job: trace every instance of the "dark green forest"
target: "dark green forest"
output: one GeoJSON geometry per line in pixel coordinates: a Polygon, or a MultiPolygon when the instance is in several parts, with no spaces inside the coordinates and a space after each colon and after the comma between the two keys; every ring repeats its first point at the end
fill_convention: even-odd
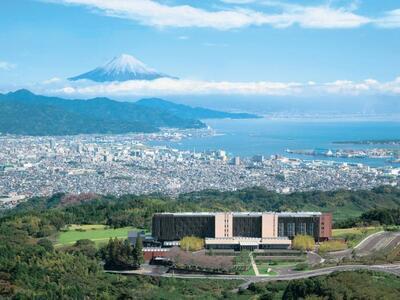
{"type": "Polygon", "coordinates": [[[266,283],[259,283],[251,284],[247,290],[241,293],[250,296],[259,295],[259,299],[283,299],[287,300],[306,299],[361,299],[365,300],[380,299],[398,299],[400,292],[400,279],[393,275],[388,275],[376,272],[361,271],[343,272],[334,273],[330,275],[298,280],[266,283]]]}
{"type": "Polygon", "coordinates": [[[43,225],[40,229],[36,226],[30,226],[31,234],[35,234],[39,237],[48,235],[53,230],[58,230],[67,224],[102,224],[114,227],[132,226],[150,230],[152,214],[159,212],[211,211],[295,211],[308,210],[333,212],[336,227],[351,226],[359,222],[369,223],[376,221],[385,225],[398,225],[400,204],[400,189],[393,187],[381,187],[370,190],[350,191],[344,190],[325,192],[301,192],[286,195],[268,191],[261,188],[250,188],[232,192],[206,191],[184,194],[175,199],[158,195],[141,196],[125,195],[119,197],[95,195],[75,197],[62,194],[57,194],[50,197],[36,197],[18,205],[15,209],[3,213],[2,220],[13,219],[22,219],[30,217],[40,216],[43,225]]]}
{"type": "MultiPolygon", "coordinates": [[[[241,294],[232,294],[231,290],[237,286],[238,282],[231,281],[177,280],[163,278],[125,277],[103,273],[101,261],[112,264],[132,264],[133,268],[140,258],[135,257],[134,247],[129,247],[122,242],[97,250],[91,241],[79,241],[71,246],[55,249],[50,240],[68,224],[104,224],[112,227],[133,226],[141,228],[150,229],[152,215],[156,212],[176,211],[279,210],[300,210],[312,207],[328,211],[353,208],[357,208],[359,214],[350,221],[357,222],[391,224],[398,224],[399,216],[400,190],[392,187],[382,187],[367,191],[310,192],[282,195],[255,188],[232,192],[205,191],[187,194],[174,199],[157,195],[143,196],[124,195],[120,197],[91,195],[83,196],[74,196],[59,194],[48,197],[35,197],[11,210],[2,212],[0,218],[0,298],[27,299],[147,299],[187,299],[238,298],[247,299],[251,293],[270,300],[270,288],[261,291],[249,290],[241,294]]],[[[335,285],[340,286],[340,294],[355,295],[352,286],[366,284],[366,288],[373,286],[370,281],[376,276],[356,272],[345,280],[338,280],[342,276],[325,279],[334,290],[335,285]]],[[[311,288],[317,284],[306,281],[298,286],[288,285],[278,289],[277,295],[281,298],[284,292],[290,300],[289,295],[301,291],[306,295],[313,295],[330,299],[354,299],[350,297],[338,297],[329,298],[329,288],[311,288]],[[303,285],[307,286],[305,292],[303,285]]],[[[387,289],[388,300],[400,285],[399,281],[395,281],[398,286],[387,289]]],[[[319,286],[326,287],[328,283],[323,280],[319,286]]],[[[395,282],[393,278],[387,282],[395,282]]]]}
{"type": "Polygon", "coordinates": [[[179,128],[183,129],[190,128],[202,128],[206,125],[199,119],[210,118],[256,118],[256,115],[241,113],[230,113],[200,108],[194,108],[159,99],[143,99],[137,102],[123,102],[105,98],[97,98],[86,100],[69,100],[61,98],[36,95],[27,90],[18,90],[18,91],[6,94],[0,94],[0,111],[2,112],[0,120],[0,133],[24,135],[60,135],[121,133],[140,132],[156,132],[162,127],[179,128]]]}

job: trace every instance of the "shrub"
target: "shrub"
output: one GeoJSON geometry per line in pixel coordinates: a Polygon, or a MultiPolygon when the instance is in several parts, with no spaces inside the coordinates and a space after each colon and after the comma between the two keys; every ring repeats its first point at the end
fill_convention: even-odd
{"type": "Polygon", "coordinates": [[[292,248],[298,250],[304,251],[309,250],[307,251],[313,250],[315,246],[315,242],[313,237],[306,235],[296,235],[293,240],[292,243],[292,248]]]}
{"type": "Polygon", "coordinates": [[[347,247],[346,243],[343,242],[338,240],[331,240],[329,241],[323,242],[319,247],[319,252],[323,253],[327,252],[345,250],[343,249],[347,249],[347,247]]]}
{"type": "Polygon", "coordinates": [[[185,250],[186,251],[196,251],[200,250],[204,248],[204,240],[200,238],[193,236],[186,236],[181,239],[180,244],[181,249],[185,250]]]}
{"type": "Polygon", "coordinates": [[[294,270],[299,271],[303,271],[308,269],[308,264],[306,263],[298,263],[300,264],[296,264],[294,268],[294,270]]]}

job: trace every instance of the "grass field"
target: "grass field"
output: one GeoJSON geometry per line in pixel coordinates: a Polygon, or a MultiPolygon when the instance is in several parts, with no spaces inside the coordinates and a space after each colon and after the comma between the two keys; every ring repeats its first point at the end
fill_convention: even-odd
{"type": "Polygon", "coordinates": [[[333,238],[342,238],[347,240],[347,245],[351,248],[355,246],[361,241],[368,236],[372,234],[383,230],[384,229],[380,226],[376,227],[370,227],[352,228],[338,229],[334,229],[332,230],[332,234],[333,238]]]}
{"type": "Polygon", "coordinates": [[[98,245],[104,244],[111,238],[117,237],[122,239],[127,237],[129,231],[136,230],[132,227],[126,227],[114,229],[110,229],[103,225],[93,224],[95,225],[70,225],[67,232],[61,232],[57,238],[56,246],[69,245],[74,244],[77,240],[84,239],[89,239],[93,241],[98,245]]]}
{"type": "Polygon", "coordinates": [[[253,268],[250,264],[250,266],[247,271],[244,271],[240,272],[240,275],[255,275],[255,273],[253,268]]]}
{"type": "Polygon", "coordinates": [[[260,274],[265,275],[269,275],[274,276],[272,275],[277,275],[277,272],[273,270],[272,266],[271,266],[267,263],[257,263],[257,267],[260,274]],[[270,269],[270,272],[267,271],[270,269]]]}
{"type": "MultiPolygon", "coordinates": [[[[296,266],[299,262],[300,261],[291,261],[279,260],[271,262],[264,261],[260,260],[256,260],[256,263],[260,274],[273,276],[278,274],[277,271],[279,268],[288,267],[292,267],[296,266]],[[270,272],[268,272],[268,269],[270,269],[270,272]]],[[[304,259],[303,261],[300,262],[304,262],[304,259]]]]}
{"type": "Polygon", "coordinates": [[[363,212],[360,208],[350,203],[349,203],[342,207],[334,207],[329,206],[323,209],[322,208],[315,205],[309,205],[311,204],[306,205],[301,209],[304,211],[318,211],[329,212],[333,212],[333,217],[334,221],[338,221],[345,220],[349,218],[359,217],[363,212]]]}

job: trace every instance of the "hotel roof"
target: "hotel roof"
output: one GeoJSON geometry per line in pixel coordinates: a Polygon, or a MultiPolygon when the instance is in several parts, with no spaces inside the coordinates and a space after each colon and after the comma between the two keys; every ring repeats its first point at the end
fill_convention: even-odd
{"type": "Polygon", "coordinates": [[[319,212],[179,212],[171,213],[166,212],[162,213],[158,213],[155,215],[163,215],[184,216],[192,217],[197,216],[214,216],[221,213],[226,213],[231,214],[234,216],[247,216],[251,217],[256,216],[262,216],[262,214],[275,214],[279,216],[286,217],[308,217],[319,216],[323,213],[319,212]]]}

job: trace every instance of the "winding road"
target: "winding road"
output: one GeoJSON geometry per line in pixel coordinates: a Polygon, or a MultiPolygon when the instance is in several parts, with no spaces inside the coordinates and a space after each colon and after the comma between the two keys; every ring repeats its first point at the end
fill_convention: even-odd
{"type": "MultiPolygon", "coordinates": [[[[256,276],[252,275],[213,275],[191,274],[182,274],[166,273],[167,268],[159,266],[144,265],[141,270],[125,271],[107,271],[105,272],[129,275],[139,275],[165,277],[169,277],[187,279],[213,279],[236,280],[242,280],[245,282],[237,288],[242,289],[246,288],[252,283],[266,281],[293,280],[313,277],[330,274],[339,271],[345,271],[366,270],[382,272],[394,275],[400,277],[400,263],[393,264],[361,265],[360,264],[342,265],[322,268],[306,271],[291,271],[287,273],[273,276],[257,274],[256,276]]],[[[392,249],[400,244],[400,232],[379,232],[369,236],[362,241],[353,249],[344,250],[330,253],[333,258],[341,258],[351,256],[354,250],[358,256],[364,256],[372,254],[379,251],[392,249]]],[[[308,259],[312,262],[318,263],[323,260],[320,256],[314,253],[308,253],[308,259]]],[[[252,264],[255,265],[253,257],[251,255],[252,264]]],[[[258,271],[257,266],[254,269],[258,271]]]]}
{"type": "Polygon", "coordinates": [[[380,251],[388,251],[394,248],[400,244],[400,232],[381,231],[371,235],[367,237],[363,240],[356,246],[352,249],[348,249],[340,251],[332,252],[328,253],[328,258],[340,259],[346,257],[350,258],[354,250],[355,255],[360,256],[367,256],[380,251]]]}
{"type": "Polygon", "coordinates": [[[154,268],[147,266],[140,270],[128,271],[107,271],[105,272],[129,275],[142,275],[153,276],[188,279],[213,279],[236,280],[243,280],[246,282],[239,286],[239,288],[246,288],[250,284],[254,282],[270,281],[289,280],[299,279],[325,275],[339,271],[347,271],[364,270],[377,271],[395,275],[400,277],[400,263],[395,264],[365,265],[343,265],[323,268],[307,271],[293,271],[293,273],[282,275],[271,276],[267,275],[261,275],[257,276],[251,275],[212,275],[178,274],[168,273],[158,272],[154,269],[162,268],[162,267],[154,268]]]}

